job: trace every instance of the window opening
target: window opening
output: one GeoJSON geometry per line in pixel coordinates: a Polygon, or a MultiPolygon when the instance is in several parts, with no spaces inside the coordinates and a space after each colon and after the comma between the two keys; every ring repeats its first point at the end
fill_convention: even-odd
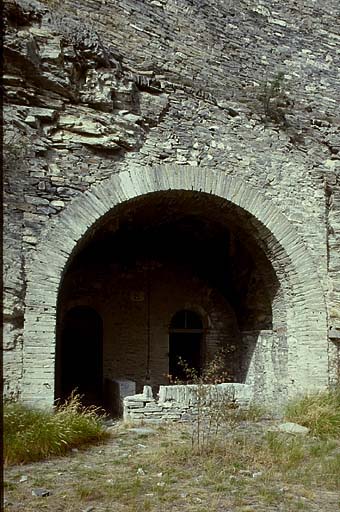
{"type": "Polygon", "coordinates": [[[200,315],[189,310],[183,310],[176,313],[171,320],[169,332],[169,374],[172,380],[179,380],[184,381],[188,379],[188,376],[184,370],[181,360],[190,369],[194,370],[197,375],[201,373],[202,361],[203,325],[200,315]]]}

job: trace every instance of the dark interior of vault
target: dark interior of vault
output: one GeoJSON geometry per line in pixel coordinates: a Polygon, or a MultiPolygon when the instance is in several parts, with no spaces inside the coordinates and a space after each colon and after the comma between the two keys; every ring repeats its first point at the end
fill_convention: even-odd
{"type": "MultiPolygon", "coordinates": [[[[96,308],[96,283],[89,283],[92,270],[97,269],[104,276],[114,273],[133,280],[138,274],[147,272],[150,281],[158,278],[151,273],[154,268],[173,268],[180,277],[184,275],[193,280],[198,279],[225,299],[234,313],[238,333],[272,328],[271,298],[275,292],[272,280],[269,285],[265,280],[271,271],[269,263],[263,265],[264,258],[257,258],[257,254],[262,253],[256,240],[252,235],[252,227],[247,217],[229,204],[206,194],[183,192],[169,192],[153,194],[131,201],[117,207],[96,225],[82,241],[66,272],[59,296],[56,381],[56,397],[64,397],[75,387],[87,397],[89,402],[97,403],[101,401],[103,385],[103,366],[102,331],[106,328],[101,319],[100,307],[96,308]],[[78,285],[73,276],[83,276],[87,284],[93,284],[91,291],[78,285]],[[87,299],[91,295],[91,308],[87,299]]],[[[200,335],[204,337],[204,329],[200,326],[201,333],[187,332],[187,337],[175,336],[171,329],[172,318],[168,318],[168,332],[170,346],[180,345],[186,339],[187,349],[178,349],[178,353],[190,353],[188,347],[202,347],[202,342],[196,342],[200,335]]],[[[190,360],[199,370],[204,362],[204,349],[196,348],[200,356],[192,356],[190,360]]],[[[169,369],[174,366],[174,348],[169,353],[169,369]]],[[[241,339],[235,339],[235,345],[241,345],[241,339]]],[[[146,327],[141,325],[140,330],[144,332],[146,327]]],[[[125,351],[122,345],[118,350],[125,351]]],[[[178,312],[182,309],[179,303],[178,312]]]]}

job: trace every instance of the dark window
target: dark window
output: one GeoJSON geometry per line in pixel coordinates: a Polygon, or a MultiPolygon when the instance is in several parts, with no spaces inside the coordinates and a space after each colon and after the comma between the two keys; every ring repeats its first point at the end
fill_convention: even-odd
{"type": "Polygon", "coordinates": [[[189,310],[183,310],[176,313],[173,317],[171,321],[170,328],[171,330],[176,329],[203,329],[201,318],[198,314],[189,310]]]}
{"type": "Polygon", "coordinates": [[[169,373],[172,378],[184,381],[188,380],[189,376],[184,369],[184,365],[189,369],[194,371],[197,376],[201,373],[202,359],[203,325],[200,315],[188,310],[183,310],[176,313],[172,319],[170,324],[169,337],[169,373]]]}

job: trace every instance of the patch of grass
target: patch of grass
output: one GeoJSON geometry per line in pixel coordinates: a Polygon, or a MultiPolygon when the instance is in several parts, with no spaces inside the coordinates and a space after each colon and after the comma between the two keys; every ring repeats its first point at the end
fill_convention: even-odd
{"type": "Polygon", "coordinates": [[[326,456],[336,449],[337,445],[338,444],[334,441],[330,440],[319,440],[319,441],[312,444],[309,448],[309,452],[311,456],[316,457],[322,457],[326,456]]]}
{"type": "Polygon", "coordinates": [[[338,453],[324,462],[324,473],[326,474],[328,481],[332,483],[335,489],[339,489],[340,487],[340,454],[338,453]]]}
{"type": "Polygon", "coordinates": [[[251,480],[255,482],[278,480],[293,483],[297,481],[302,482],[307,486],[322,485],[331,491],[339,487],[340,463],[340,455],[336,453],[338,444],[323,440],[274,432],[266,432],[262,434],[250,435],[236,435],[226,438],[220,437],[213,450],[198,453],[192,450],[189,443],[160,449],[157,457],[153,457],[153,464],[164,470],[164,465],[168,464],[174,468],[182,468],[181,482],[191,478],[193,468],[202,475],[204,486],[213,488],[217,490],[228,489],[233,482],[237,482],[238,489],[251,480]]]}
{"type": "Polygon", "coordinates": [[[336,438],[340,436],[340,385],[336,388],[308,395],[299,399],[295,400],[288,404],[286,411],[286,418],[291,421],[298,423],[309,428],[313,435],[323,438],[336,438]]]}
{"type": "Polygon", "coordinates": [[[79,396],[72,395],[68,401],[54,411],[47,411],[30,408],[17,402],[5,404],[3,413],[4,419],[4,457],[5,465],[29,462],[39,460],[54,455],[61,455],[67,452],[70,448],[102,440],[108,435],[105,431],[98,413],[98,409],[91,407],[86,408],[81,405],[79,396]]]}
{"type": "Polygon", "coordinates": [[[307,452],[304,440],[300,437],[291,437],[286,435],[273,432],[269,432],[264,436],[264,441],[259,450],[266,455],[268,461],[272,464],[277,466],[281,469],[288,470],[299,466],[307,456],[307,452]]]}
{"type": "Polygon", "coordinates": [[[80,500],[85,501],[92,501],[101,499],[104,495],[103,492],[96,487],[91,487],[87,485],[85,486],[81,484],[76,486],[76,492],[79,497],[80,500]]]}
{"type": "Polygon", "coordinates": [[[276,504],[276,503],[281,501],[282,497],[282,492],[281,492],[277,489],[273,488],[269,488],[265,486],[259,489],[259,494],[264,502],[270,504],[276,504]]]}
{"type": "Polygon", "coordinates": [[[28,478],[27,482],[20,483],[23,470],[20,466],[6,468],[5,472],[7,483],[5,489],[6,497],[13,505],[13,510],[37,511],[37,499],[31,495],[31,487],[44,487],[52,490],[54,496],[42,505],[47,512],[79,510],[90,505],[103,511],[132,512],[186,511],[191,512],[226,511],[245,512],[282,510],[296,512],[301,510],[331,512],[338,509],[338,500],[340,457],[338,439],[327,440],[309,436],[296,436],[266,429],[267,425],[262,422],[257,425],[250,421],[249,425],[235,424],[231,430],[228,426],[219,433],[213,450],[198,452],[191,445],[190,426],[185,424],[167,425],[161,429],[154,425],[155,435],[150,435],[143,441],[146,447],[138,449],[139,435],[118,425],[109,442],[100,447],[95,446],[52,461],[46,460],[25,467],[23,472],[28,478]]]}

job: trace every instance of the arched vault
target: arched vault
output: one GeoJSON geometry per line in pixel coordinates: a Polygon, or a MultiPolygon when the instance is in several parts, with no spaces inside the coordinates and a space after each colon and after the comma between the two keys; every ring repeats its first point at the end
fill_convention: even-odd
{"type": "Polygon", "coordinates": [[[137,168],[115,174],[76,197],[56,218],[51,221],[37,247],[36,256],[26,263],[27,290],[25,318],[23,400],[39,404],[52,405],[54,398],[56,318],[59,287],[68,264],[83,239],[100,220],[117,206],[132,199],[163,191],[194,191],[209,194],[228,202],[249,215],[254,229],[254,234],[269,260],[286,295],[286,307],[288,316],[286,337],[288,349],[287,378],[290,396],[300,390],[324,387],[327,383],[327,341],[326,309],[322,289],[311,254],[293,225],[261,191],[240,180],[218,171],[199,167],[169,165],[149,168],[137,168]]]}

